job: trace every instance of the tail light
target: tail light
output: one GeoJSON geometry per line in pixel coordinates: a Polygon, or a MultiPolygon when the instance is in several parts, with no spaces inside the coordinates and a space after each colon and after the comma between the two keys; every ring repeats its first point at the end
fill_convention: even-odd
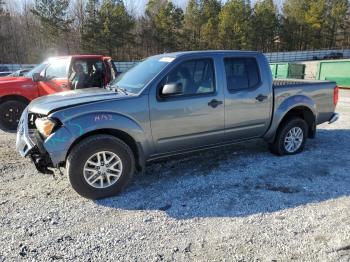
{"type": "Polygon", "coordinates": [[[337,85],[334,89],[333,102],[334,100],[334,106],[336,106],[338,102],[339,98],[339,88],[337,85]]]}

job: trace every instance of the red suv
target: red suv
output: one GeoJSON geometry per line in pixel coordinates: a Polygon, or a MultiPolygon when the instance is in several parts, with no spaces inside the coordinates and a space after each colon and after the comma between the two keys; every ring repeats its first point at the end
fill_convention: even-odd
{"type": "Polygon", "coordinates": [[[98,55],[74,55],[72,56],[67,56],[53,57],[48,59],[31,70],[23,76],[17,77],[0,77],[0,129],[7,131],[12,131],[16,130],[21,114],[24,109],[30,101],[38,97],[58,92],[66,91],[79,88],[96,87],[104,87],[117,76],[117,71],[111,58],[98,55]]]}

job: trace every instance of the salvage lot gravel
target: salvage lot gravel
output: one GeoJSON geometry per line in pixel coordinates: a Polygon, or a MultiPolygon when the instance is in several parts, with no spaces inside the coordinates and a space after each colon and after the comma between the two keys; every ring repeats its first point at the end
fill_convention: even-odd
{"type": "Polygon", "coordinates": [[[22,159],[14,149],[15,135],[0,132],[0,261],[38,260],[115,261],[223,261],[283,261],[290,260],[313,261],[350,261],[350,91],[341,91],[341,99],[337,109],[341,114],[341,119],[333,125],[324,124],[320,126],[315,140],[309,140],[304,153],[295,156],[277,157],[270,154],[264,142],[257,141],[199,153],[169,161],[163,161],[151,164],[144,175],[136,175],[132,184],[120,196],[98,201],[91,201],[79,197],[70,186],[65,176],[58,173],[52,176],[38,174],[28,159],[22,159]]]}

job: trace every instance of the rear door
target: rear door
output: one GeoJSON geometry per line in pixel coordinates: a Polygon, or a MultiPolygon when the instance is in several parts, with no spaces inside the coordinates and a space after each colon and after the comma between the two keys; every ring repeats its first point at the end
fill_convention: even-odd
{"type": "Polygon", "coordinates": [[[59,58],[57,59],[50,60],[49,64],[46,68],[41,74],[44,76],[45,80],[38,82],[38,87],[40,97],[41,96],[55,93],[70,90],[68,82],[68,73],[70,62],[70,58],[59,58]]]}
{"type": "Polygon", "coordinates": [[[225,57],[223,60],[225,71],[226,86],[225,91],[225,119],[226,137],[230,140],[238,140],[263,136],[267,129],[270,123],[273,99],[270,81],[262,81],[262,73],[260,69],[266,64],[255,57],[225,57]]]}
{"type": "Polygon", "coordinates": [[[219,88],[215,73],[213,58],[206,58],[204,59],[195,59],[184,61],[179,64],[166,75],[157,87],[157,93],[150,95],[150,114],[153,138],[156,148],[158,154],[187,150],[189,149],[218,143],[224,140],[224,109],[223,102],[224,98],[222,88],[219,88]],[[174,82],[183,86],[184,93],[171,97],[162,97],[160,89],[166,84],[170,84],[174,82]]]}

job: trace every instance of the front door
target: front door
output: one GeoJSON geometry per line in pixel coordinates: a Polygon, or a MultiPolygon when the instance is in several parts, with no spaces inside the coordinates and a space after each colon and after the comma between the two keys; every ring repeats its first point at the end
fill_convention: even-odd
{"type": "Polygon", "coordinates": [[[69,68],[70,60],[69,58],[57,58],[59,59],[50,60],[50,64],[46,68],[41,74],[45,77],[43,81],[38,82],[39,95],[42,96],[59,92],[70,90],[68,82],[68,72],[69,68]]]}
{"type": "Polygon", "coordinates": [[[230,140],[238,140],[259,137],[265,133],[269,126],[271,118],[272,104],[272,96],[271,83],[261,81],[261,74],[259,68],[259,64],[257,59],[253,57],[248,58],[232,57],[224,58],[224,64],[226,81],[225,96],[225,119],[226,137],[230,140]]]}
{"type": "Polygon", "coordinates": [[[178,65],[165,76],[157,88],[157,95],[150,95],[150,115],[153,139],[156,147],[157,154],[161,154],[190,149],[215,144],[224,140],[224,108],[223,103],[224,97],[222,91],[218,87],[218,82],[215,77],[214,62],[211,58],[207,59],[197,59],[182,62],[178,65]],[[175,84],[182,87],[182,94],[163,96],[162,89],[167,84],[175,84]]]}

